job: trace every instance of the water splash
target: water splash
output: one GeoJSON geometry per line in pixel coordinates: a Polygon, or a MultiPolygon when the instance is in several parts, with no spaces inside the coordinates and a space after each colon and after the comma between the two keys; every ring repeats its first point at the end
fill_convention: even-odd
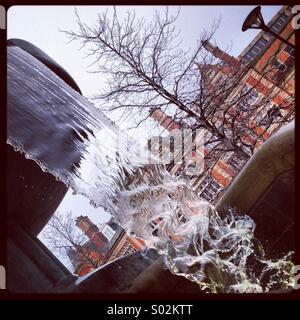
{"type": "Polygon", "coordinates": [[[175,274],[196,282],[203,292],[270,292],[292,288],[293,283],[291,253],[278,260],[268,260],[259,241],[253,235],[255,224],[251,218],[229,210],[226,216],[221,218],[213,206],[199,199],[196,193],[188,187],[186,182],[171,176],[161,164],[149,164],[150,155],[140,149],[138,145],[115,127],[105,116],[83,97],[69,87],[46,67],[19,48],[11,47],[8,54],[8,141],[15,149],[24,153],[27,158],[36,161],[44,171],[49,172],[76,192],[87,196],[94,206],[102,206],[112,214],[128,233],[134,234],[145,239],[149,247],[153,247],[160,253],[165,255],[166,266],[175,274]]]}
{"type": "MultiPolygon", "coordinates": [[[[152,247],[165,256],[166,265],[172,273],[186,278],[198,284],[201,291],[215,293],[233,292],[244,293],[284,291],[292,288],[293,284],[292,270],[293,266],[291,252],[278,260],[271,260],[267,258],[260,242],[254,237],[255,223],[249,216],[239,214],[229,209],[225,217],[221,218],[215,208],[205,201],[200,200],[195,192],[188,187],[183,181],[179,181],[165,173],[161,182],[155,179],[155,183],[141,181],[140,185],[135,184],[130,191],[125,191],[121,193],[117,217],[122,225],[129,231],[146,239],[148,246],[152,247]]],[[[140,176],[144,177],[145,173],[140,176]]]]}

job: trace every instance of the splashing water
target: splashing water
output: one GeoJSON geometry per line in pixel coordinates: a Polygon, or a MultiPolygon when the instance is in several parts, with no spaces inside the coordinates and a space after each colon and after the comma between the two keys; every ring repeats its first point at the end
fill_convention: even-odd
{"type": "MultiPolygon", "coordinates": [[[[251,292],[271,292],[291,288],[293,284],[292,270],[293,266],[291,252],[279,260],[268,260],[260,243],[254,236],[255,223],[251,218],[245,215],[239,215],[232,210],[228,210],[227,215],[222,219],[213,206],[205,201],[200,200],[196,194],[184,183],[164,173],[162,180],[153,179],[153,185],[149,179],[145,182],[141,180],[140,185],[135,184],[130,191],[123,191],[118,204],[119,208],[117,217],[126,230],[131,231],[147,240],[148,246],[153,247],[160,253],[165,255],[165,262],[170,271],[197,283],[202,291],[215,293],[228,292],[246,293],[251,292]],[[156,220],[155,230],[150,226],[156,220]]],[[[147,175],[149,170],[145,169],[147,175]]],[[[144,177],[145,173],[140,176],[144,177]]]]}
{"type": "Polygon", "coordinates": [[[49,172],[76,192],[87,196],[94,206],[102,206],[110,212],[128,233],[134,234],[145,239],[148,246],[152,247],[165,256],[165,262],[170,271],[197,283],[203,292],[270,292],[292,288],[293,284],[291,252],[279,260],[268,260],[259,241],[253,235],[255,224],[251,218],[229,210],[226,216],[221,218],[213,206],[199,199],[196,193],[188,187],[186,183],[170,175],[161,164],[153,164],[158,161],[148,154],[116,128],[99,110],[69,87],[46,67],[19,48],[11,47],[8,54],[8,141],[16,150],[24,153],[26,157],[37,162],[44,171],[49,172]]]}

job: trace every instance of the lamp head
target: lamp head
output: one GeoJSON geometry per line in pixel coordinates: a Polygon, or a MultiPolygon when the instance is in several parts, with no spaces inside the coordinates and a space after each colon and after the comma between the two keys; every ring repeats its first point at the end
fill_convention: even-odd
{"type": "Polygon", "coordinates": [[[262,29],[265,27],[265,23],[261,13],[261,6],[257,6],[249,13],[245,20],[243,24],[242,29],[243,32],[249,29],[262,29]]]}

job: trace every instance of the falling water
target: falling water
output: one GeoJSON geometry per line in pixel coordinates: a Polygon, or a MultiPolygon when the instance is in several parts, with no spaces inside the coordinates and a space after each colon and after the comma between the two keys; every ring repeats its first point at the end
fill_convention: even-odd
{"type": "Polygon", "coordinates": [[[291,253],[278,260],[268,260],[260,243],[253,235],[255,224],[251,218],[229,210],[226,216],[221,218],[213,206],[199,199],[196,193],[188,187],[186,183],[170,175],[161,164],[149,164],[149,159],[156,160],[141,149],[137,143],[129,139],[112,124],[102,113],[83,97],[69,87],[41,63],[17,47],[10,47],[8,54],[8,142],[18,151],[24,153],[26,158],[36,161],[43,171],[49,172],[70,187],[77,193],[87,196],[94,206],[102,206],[111,213],[128,232],[144,238],[149,246],[165,256],[165,262],[170,271],[197,283],[203,292],[272,292],[276,290],[291,289],[293,285],[291,253]]]}

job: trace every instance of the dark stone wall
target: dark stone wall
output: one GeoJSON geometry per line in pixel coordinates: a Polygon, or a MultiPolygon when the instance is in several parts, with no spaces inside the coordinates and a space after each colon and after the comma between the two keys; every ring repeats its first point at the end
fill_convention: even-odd
{"type": "Polygon", "coordinates": [[[253,218],[256,223],[255,235],[262,243],[269,256],[281,258],[284,253],[295,250],[295,219],[294,215],[295,211],[295,169],[290,169],[276,177],[265,193],[251,210],[248,214],[253,218]]]}
{"type": "Polygon", "coordinates": [[[122,257],[100,268],[78,281],[77,285],[74,288],[74,292],[81,293],[119,293],[126,292],[136,277],[137,277],[159,257],[155,250],[149,249],[145,254],[138,252],[122,257]]]}
{"type": "Polygon", "coordinates": [[[254,154],[247,164],[236,178],[220,200],[217,205],[218,211],[222,214],[229,208],[235,208],[238,213],[243,214],[247,214],[252,217],[256,224],[255,234],[262,243],[267,252],[270,257],[280,257],[289,251],[295,250],[295,235],[294,231],[295,217],[295,142],[294,123],[290,123],[285,127],[281,128],[277,133],[264,143],[260,149],[254,154]]]}
{"type": "Polygon", "coordinates": [[[74,283],[76,279],[48,249],[33,235],[20,225],[15,224],[10,226],[7,233],[7,289],[13,293],[28,293],[65,292],[70,285],[74,283]]]}
{"type": "Polygon", "coordinates": [[[40,232],[51,217],[67,192],[67,188],[62,182],[58,181],[51,174],[43,172],[39,166],[35,161],[26,159],[23,154],[15,151],[12,146],[7,145],[7,220],[8,224],[18,223],[25,225],[32,233],[36,235],[40,232]]]}

